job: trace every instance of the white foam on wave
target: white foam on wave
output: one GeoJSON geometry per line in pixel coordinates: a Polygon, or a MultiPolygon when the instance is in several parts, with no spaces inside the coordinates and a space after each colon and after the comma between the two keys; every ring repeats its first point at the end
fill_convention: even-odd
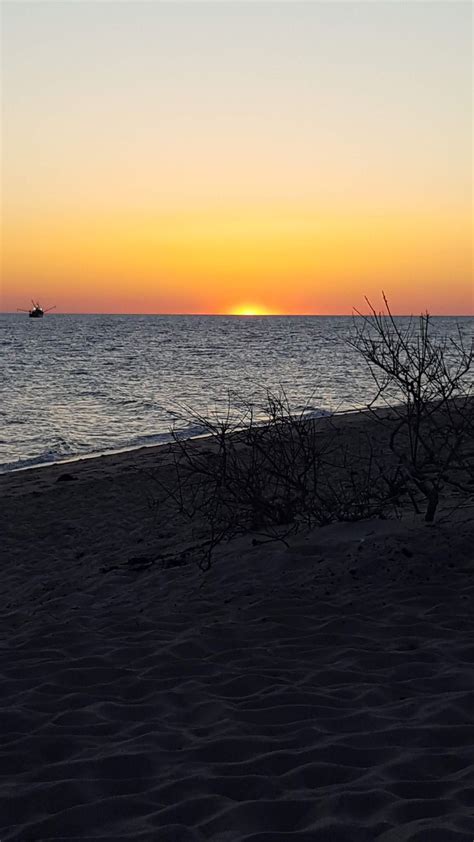
{"type": "Polygon", "coordinates": [[[72,452],[67,455],[59,450],[47,450],[37,455],[5,463],[0,465],[0,474],[29,469],[35,467],[46,467],[52,464],[58,464],[67,463],[137,450],[146,447],[154,447],[171,442],[176,438],[185,439],[196,438],[206,435],[207,431],[203,426],[191,425],[180,430],[142,435],[123,443],[123,445],[115,448],[107,448],[85,449],[78,452],[72,452]]]}

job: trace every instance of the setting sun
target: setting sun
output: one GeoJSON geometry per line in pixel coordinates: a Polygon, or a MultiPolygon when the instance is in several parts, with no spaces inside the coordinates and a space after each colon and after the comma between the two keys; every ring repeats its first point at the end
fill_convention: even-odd
{"type": "Polygon", "coordinates": [[[247,304],[243,305],[239,305],[234,308],[230,311],[230,315],[239,316],[261,316],[270,315],[266,308],[259,305],[247,304]]]}

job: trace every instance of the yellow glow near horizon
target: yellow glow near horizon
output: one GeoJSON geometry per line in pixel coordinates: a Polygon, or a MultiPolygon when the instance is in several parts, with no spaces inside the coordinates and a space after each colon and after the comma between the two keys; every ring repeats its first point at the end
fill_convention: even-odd
{"type": "Polygon", "coordinates": [[[229,314],[236,316],[247,316],[245,317],[260,316],[271,315],[266,308],[259,305],[251,304],[243,304],[232,308],[229,314]]]}
{"type": "Polygon", "coordinates": [[[361,306],[364,294],[375,300],[385,288],[395,312],[472,313],[471,236],[469,215],[462,208],[376,213],[367,209],[346,207],[346,211],[301,207],[290,207],[171,213],[94,213],[46,214],[10,213],[3,226],[3,309],[14,310],[34,297],[57,306],[59,312],[217,313],[239,315],[307,314],[350,313],[353,306],[361,306]]]}

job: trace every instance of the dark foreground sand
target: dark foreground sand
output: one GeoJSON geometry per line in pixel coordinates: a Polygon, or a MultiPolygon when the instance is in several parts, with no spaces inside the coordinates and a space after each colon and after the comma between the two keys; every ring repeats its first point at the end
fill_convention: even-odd
{"type": "Polygon", "coordinates": [[[474,525],[471,509],[461,509],[451,521],[428,526],[412,518],[335,525],[291,538],[289,548],[279,544],[253,545],[245,536],[220,549],[213,570],[204,578],[194,566],[164,568],[158,559],[187,539],[165,520],[155,522],[147,504],[149,481],[143,470],[156,463],[157,453],[149,450],[1,476],[1,746],[0,839],[7,840],[157,840],[161,842],[277,842],[289,839],[298,842],[472,842],[474,835],[474,525]],[[74,480],[57,482],[66,471],[74,480]]]}

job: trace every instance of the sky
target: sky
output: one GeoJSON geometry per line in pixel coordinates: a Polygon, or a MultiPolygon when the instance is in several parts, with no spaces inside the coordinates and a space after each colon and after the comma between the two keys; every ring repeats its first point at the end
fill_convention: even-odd
{"type": "Polygon", "coordinates": [[[394,313],[472,314],[472,6],[461,0],[392,0],[279,2],[251,0],[140,2],[69,0],[52,2],[2,2],[2,209],[1,310],[12,311],[34,298],[63,312],[343,314],[386,291],[394,313]]]}

